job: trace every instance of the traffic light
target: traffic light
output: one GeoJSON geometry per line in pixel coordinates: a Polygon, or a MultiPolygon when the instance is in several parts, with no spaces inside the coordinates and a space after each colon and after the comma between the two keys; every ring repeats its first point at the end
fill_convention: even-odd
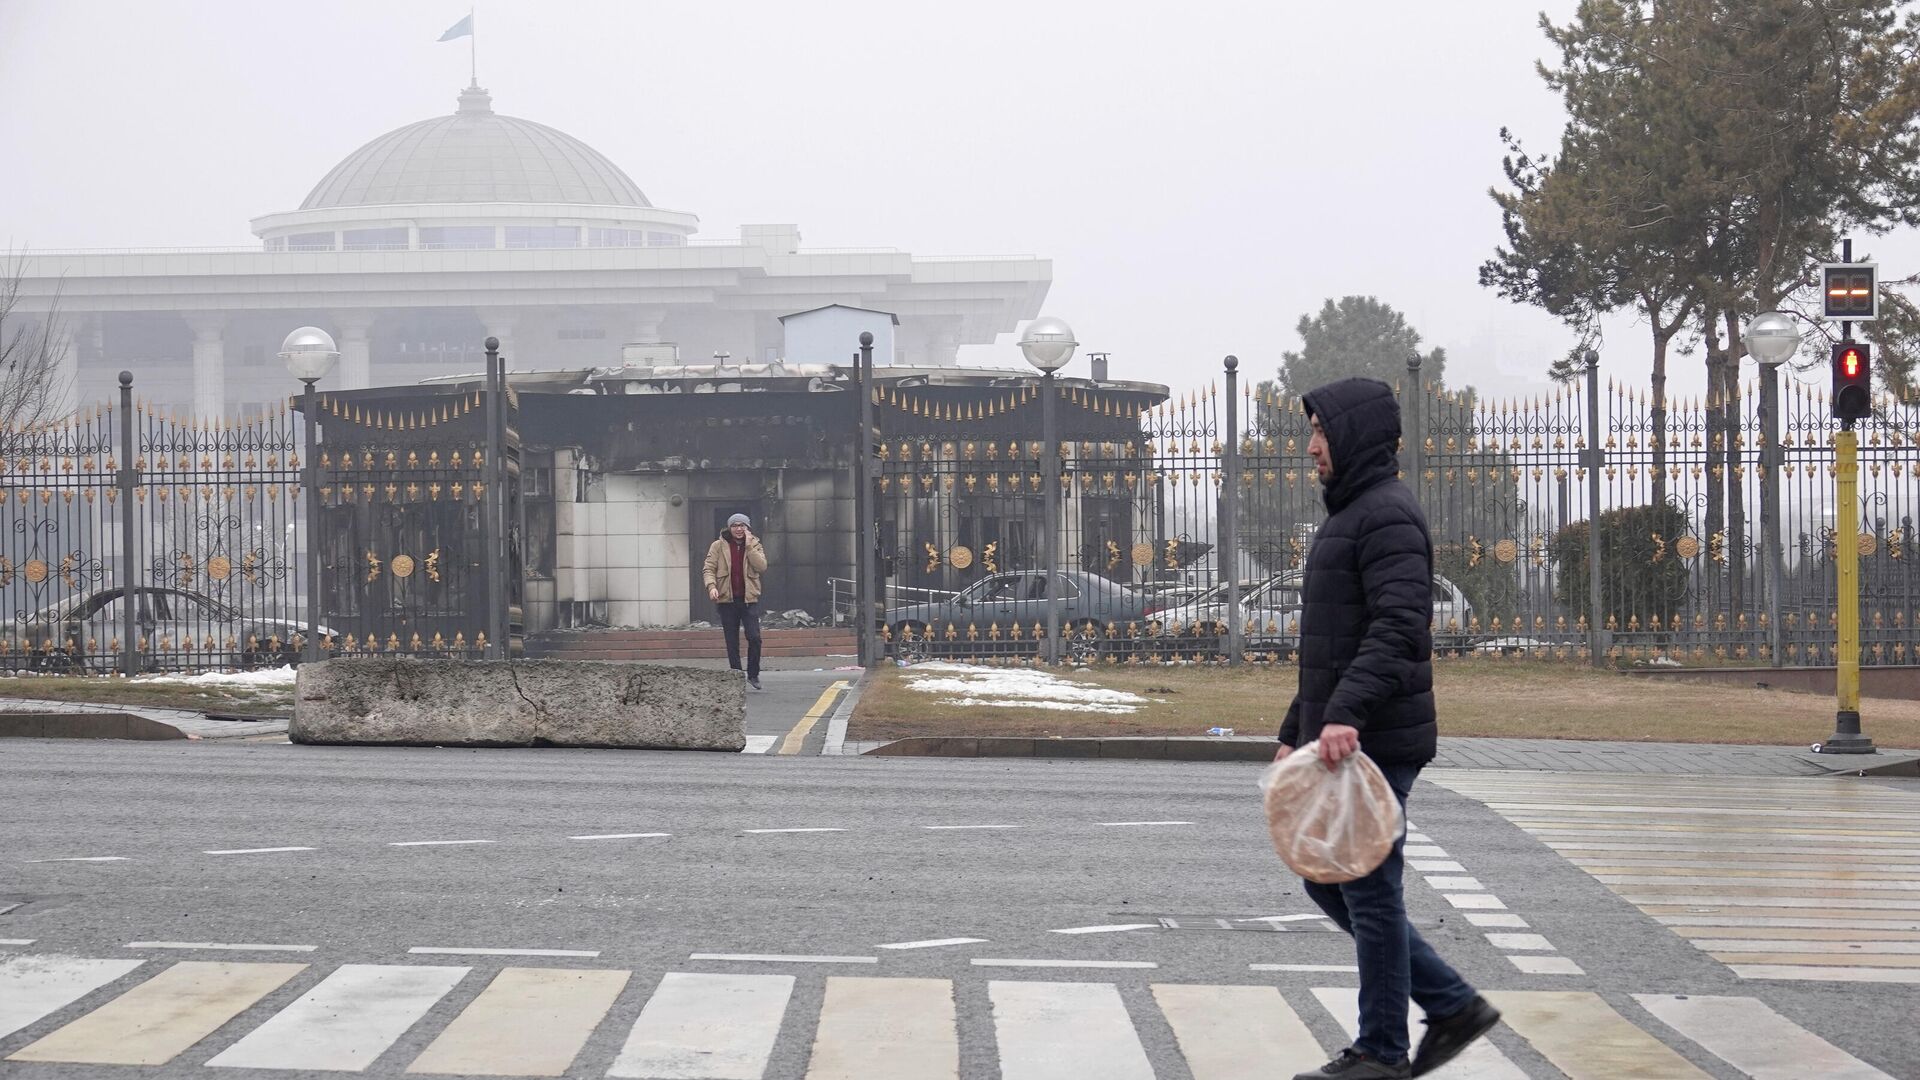
{"type": "Polygon", "coordinates": [[[1832,346],[1832,411],[1835,418],[1848,421],[1861,419],[1869,416],[1871,401],[1871,345],[1855,342],[1841,342],[1832,346]]]}
{"type": "Polygon", "coordinates": [[[1823,313],[1827,319],[1872,320],[1877,319],[1877,290],[1876,283],[1877,265],[1869,263],[1822,264],[1823,313]]]}

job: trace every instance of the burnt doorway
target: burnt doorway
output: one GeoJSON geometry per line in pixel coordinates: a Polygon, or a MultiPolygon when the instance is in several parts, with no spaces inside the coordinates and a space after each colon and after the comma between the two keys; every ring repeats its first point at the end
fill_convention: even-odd
{"type": "MultiPolygon", "coordinates": [[[[728,519],[735,513],[745,513],[753,523],[754,533],[760,534],[763,526],[762,505],[759,499],[695,499],[690,502],[688,518],[691,532],[688,550],[691,556],[689,621],[717,622],[718,616],[713,604],[708,600],[703,575],[705,558],[710,547],[726,528],[728,519]]],[[[770,587],[770,581],[763,581],[763,586],[770,587]]]]}

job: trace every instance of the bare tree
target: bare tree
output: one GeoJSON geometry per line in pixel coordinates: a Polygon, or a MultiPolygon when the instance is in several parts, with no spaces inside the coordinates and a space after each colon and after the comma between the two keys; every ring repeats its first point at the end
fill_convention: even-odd
{"type": "Polygon", "coordinates": [[[21,310],[26,257],[19,255],[0,265],[0,432],[52,421],[64,413],[72,378],[62,369],[60,295],[57,288],[43,312],[21,310]]]}

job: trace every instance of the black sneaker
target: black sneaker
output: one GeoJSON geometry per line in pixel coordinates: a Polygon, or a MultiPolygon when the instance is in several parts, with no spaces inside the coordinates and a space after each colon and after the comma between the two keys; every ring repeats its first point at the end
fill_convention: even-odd
{"type": "Polygon", "coordinates": [[[1296,1074],[1293,1080],[1327,1080],[1332,1077],[1341,1080],[1403,1080],[1413,1075],[1409,1063],[1389,1064],[1380,1062],[1348,1046],[1326,1064],[1315,1070],[1296,1074]]]}
{"type": "Polygon", "coordinates": [[[1425,1020],[1427,1029],[1413,1058],[1411,1076],[1417,1077],[1429,1074],[1452,1060],[1469,1045],[1487,1033],[1501,1018],[1501,1013],[1482,997],[1477,994],[1467,1007],[1450,1016],[1425,1020]]]}
{"type": "Polygon", "coordinates": [[[754,690],[759,691],[763,689],[763,688],[760,682],[757,678],[749,677],[747,681],[749,686],[754,690]]]}

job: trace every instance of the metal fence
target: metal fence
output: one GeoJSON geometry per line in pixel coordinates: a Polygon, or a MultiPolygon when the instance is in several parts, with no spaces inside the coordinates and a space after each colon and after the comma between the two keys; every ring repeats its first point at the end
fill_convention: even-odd
{"type": "Polygon", "coordinates": [[[130,378],[124,377],[118,403],[85,409],[59,422],[0,433],[0,611],[0,669],[86,673],[250,667],[282,663],[297,654],[305,621],[294,554],[302,527],[297,423],[289,409],[278,406],[244,422],[209,423],[161,410],[135,399],[130,378]]]}
{"type": "MultiPolygon", "coordinates": [[[[1624,663],[1822,665],[1835,662],[1834,433],[1824,393],[1793,383],[1774,400],[1754,383],[1720,399],[1677,399],[1656,410],[1646,390],[1601,381],[1597,370],[1549,395],[1497,401],[1427,384],[1413,365],[1397,388],[1403,407],[1402,475],[1425,506],[1435,545],[1434,622],[1436,646],[1443,655],[1478,653],[1624,663]],[[1597,588],[1590,571],[1594,536],[1600,545],[1597,588]]],[[[1104,662],[1288,658],[1297,639],[1301,566],[1324,513],[1301,402],[1263,387],[1237,386],[1230,372],[1225,387],[1185,392],[1152,409],[1121,411],[1099,436],[1063,439],[1060,530],[1071,609],[1063,630],[1072,655],[1104,662]]],[[[882,631],[896,653],[987,659],[1036,656],[1040,583],[1025,593],[1025,607],[983,603],[1019,572],[1040,580],[1042,446],[1026,427],[1010,438],[960,423],[952,433],[889,440],[876,463],[875,498],[891,584],[945,591],[945,601],[889,604],[882,631]]],[[[1882,398],[1860,429],[1862,665],[1920,663],[1920,579],[1914,522],[1920,497],[1920,401],[1882,398]]],[[[1092,391],[1062,389],[1062,405],[1103,412],[1092,391]]]]}
{"type": "Polygon", "coordinates": [[[136,399],[131,377],[124,374],[118,402],[84,409],[54,423],[0,432],[0,670],[84,674],[245,669],[294,663],[301,659],[310,623],[306,602],[307,514],[318,512],[319,655],[408,655],[476,658],[503,654],[511,636],[511,612],[520,600],[522,535],[514,395],[476,390],[416,397],[403,407],[381,408],[322,394],[314,418],[301,417],[291,401],[243,421],[210,421],[183,416],[136,399]],[[313,462],[304,461],[304,423],[311,419],[322,437],[313,462]],[[303,491],[311,468],[316,498],[303,491]]]}

